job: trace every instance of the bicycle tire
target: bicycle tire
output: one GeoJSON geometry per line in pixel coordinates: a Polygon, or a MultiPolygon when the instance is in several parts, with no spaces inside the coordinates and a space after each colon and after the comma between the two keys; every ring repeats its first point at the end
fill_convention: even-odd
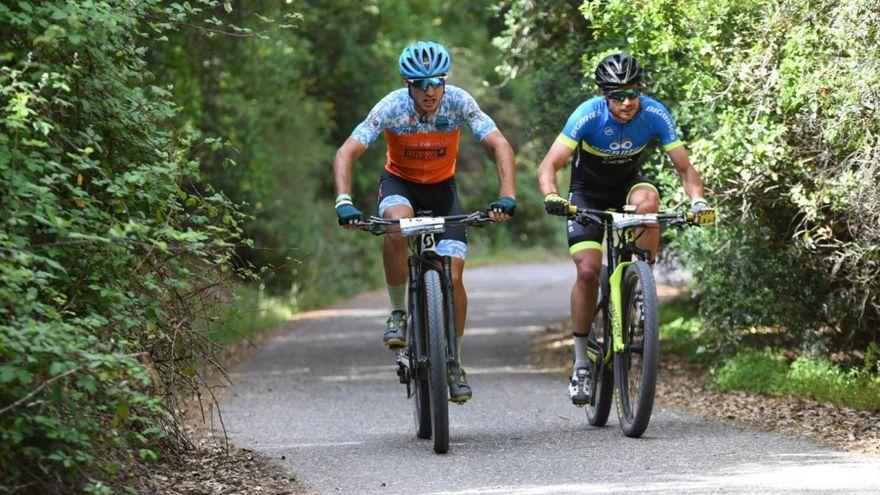
{"type": "Polygon", "coordinates": [[[448,452],[449,436],[447,364],[446,333],[446,320],[444,312],[443,295],[439,272],[435,270],[429,270],[424,273],[425,314],[428,357],[428,380],[430,395],[431,420],[433,433],[433,449],[435,453],[441,454],[448,452]]]}
{"type": "Polygon", "coordinates": [[[602,266],[600,276],[601,289],[598,293],[596,311],[594,322],[590,335],[590,340],[595,340],[601,349],[599,359],[592,362],[591,370],[591,400],[585,409],[589,425],[594,426],[604,426],[607,422],[613,401],[614,383],[613,367],[610,362],[604,362],[604,358],[611,343],[611,327],[608,315],[608,297],[609,293],[607,277],[607,267],[602,266]]]}
{"type": "Polygon", "coordinates": [[[614,355],[614,379],[617,392],[617,410],[620,427],[625,436],[635,438],[641,436],[648,426],[653,406],[659,359],[658,324],[659,319],[656,287],[650,266],[642,261],[636,261],[626,267],[621,284],[622,318],[624,351],[614,355]]]}
{"type": "Polygon", "coordinates": [[[407,338],[410,379],[413,388],[412,399],[413,414],[417,438],[424,439],[428,439],[432,437],[431,419],[430,396],[427,377],[418,368],[416,356],[424,355],[424,348],[419,354],[414,347],[414,340],[412,334],[415,330],[414,325],[419,324],[413,318],[407,328],[407,338]]]}

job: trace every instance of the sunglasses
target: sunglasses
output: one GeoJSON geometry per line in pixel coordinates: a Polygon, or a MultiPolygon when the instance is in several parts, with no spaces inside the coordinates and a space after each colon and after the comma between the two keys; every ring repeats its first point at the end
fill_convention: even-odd
{"type": "Polygon", "coordinates": [[[436,88],[441,86],[445,84],[446,76],[439,76],[437,77],[424,78],[414,79],[407,79],[408,83],[416,86],[423,90],[427,90],[429,86],[436,88]]]}
{"type": "Polygon", "coordinates": [[[611,91],[605,93],[608,97],[616,101],[623,102],[628,98],[631,100],[638,98],[643,92],[639,89],[625,89],[623,90],[611,91]]]}

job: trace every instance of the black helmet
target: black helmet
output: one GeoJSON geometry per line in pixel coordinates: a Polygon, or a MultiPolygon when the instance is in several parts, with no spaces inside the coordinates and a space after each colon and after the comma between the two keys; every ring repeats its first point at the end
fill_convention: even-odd
{"type": "Polygon", "coordinates": [[[595,71],[595,79],[597,84],[603,91],[614,90],[626,86],[641,83],[643,76],[643,71],[634,58],[628,54],[618,53],[604,58],[598,65],[595,71]]]}

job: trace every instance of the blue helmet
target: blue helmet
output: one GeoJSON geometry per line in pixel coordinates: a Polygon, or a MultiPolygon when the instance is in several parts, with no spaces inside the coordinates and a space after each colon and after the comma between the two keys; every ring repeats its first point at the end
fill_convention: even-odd
{"type": "Polygon", "coordinates": [[[448,73],[451,67],[451,56],[443,46],[437,43],[426,41],[419,41],[405,48],[399,58],[399,69],[404,78],[411,79],[433,77],[448,73]]]}

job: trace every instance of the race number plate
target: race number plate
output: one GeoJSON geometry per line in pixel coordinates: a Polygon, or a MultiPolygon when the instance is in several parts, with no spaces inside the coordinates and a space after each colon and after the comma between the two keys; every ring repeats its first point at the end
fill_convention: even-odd
{"type": "Polygon", "coordinates": [[[656,214],[638,214],[616,213],[612,213],[613,225],[615,229],[622,229],[633,226],[652,225],[658,225],[658,222],[656,214]]]}
{"type": "Polygon", "coordinates": [[[421,234],[434,233],[442,233],[445,229],[445,222],[444,218],[438,217],[417,217],[413,218],[401,218],[399,223],[401,231],[404,236],[413,236],[421,234]]]}

